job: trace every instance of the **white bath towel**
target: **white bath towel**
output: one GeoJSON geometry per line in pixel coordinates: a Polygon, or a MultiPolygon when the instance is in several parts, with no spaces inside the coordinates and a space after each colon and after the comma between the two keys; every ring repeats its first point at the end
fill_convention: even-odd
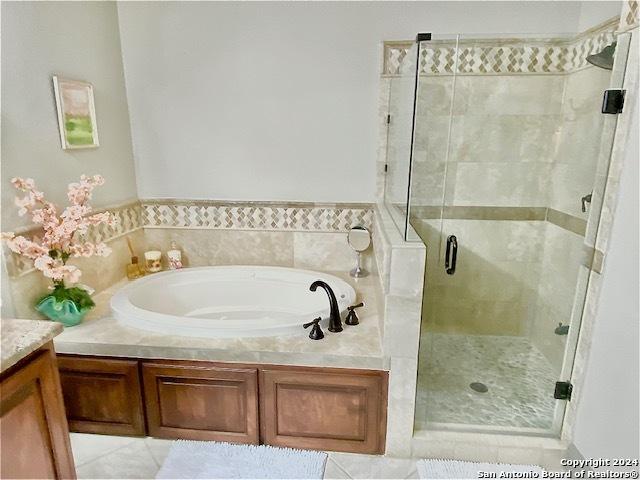
{"type": "MultiPolygon", "coordinates": [[[[531,472],[533,475],[524,478],[541,478],[543,469],[538,466],[532,465],[521,465],[490,463],[480,463],[450,460],[423,460],[417,461],[417,468],[420,479],[475,479],[482,478],[479,472],[495,472],[500,479],[500,472],[531,472]],[[537,477],[533,476],[537,473],[537,477]]],[[[485,474],[484,478],[488,478],[485,474]]]]}
{"type": "Polygon", "coordinates": [[[177,440],[173,444],[156,478],[163,479],[323,479],[327,453],[266,446],[244,445],[218,442],[177,440]]]}

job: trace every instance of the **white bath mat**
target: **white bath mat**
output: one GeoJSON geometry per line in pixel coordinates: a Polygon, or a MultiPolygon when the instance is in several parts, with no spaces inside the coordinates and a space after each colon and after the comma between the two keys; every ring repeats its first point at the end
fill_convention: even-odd
{"type": "MultiPolygon", "coordinates": [[[[419,460],[417,463],[418,474],[421,479],[475,479],[482,478],[478,472],[493,472],[497,474],[497,478],[500,478],[500,472],[534,472],[538,474],[537,478],[541,477],[543,469],[538,466],[532,465],[522,465],[487,463],[480,463],[450,460],[419,460]]],[[[532,475],[524,478],[532,478],[532,475]]],[[[488,478],[485,474],[484,478],[488,478]]]]}
{"type": "Polygon", "coordinates": [[[300,450],[267,446],[243,445],[218,442],[177,440],[173,444],[156,478],[163,479],[323,479],[327,454],[322,452],[300,450]]]}

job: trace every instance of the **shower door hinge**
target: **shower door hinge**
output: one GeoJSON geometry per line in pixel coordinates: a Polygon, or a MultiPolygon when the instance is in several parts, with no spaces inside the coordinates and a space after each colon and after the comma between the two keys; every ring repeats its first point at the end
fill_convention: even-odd
{"type": "Polygon", "coordinates": [[[566,400],[570,401],[573,388],[573,385],[569,381],[562,382],[560,381],[555,383],[554,398],[561,400],[566,400]]]}
{"type": "Polygon", "coordinates": [[[384,172],[387,173],[388,171],[388,164],[385,163],[384,168],[384,172]]]}
{"type": "Polygon", "coordinates": [[[602,114],[618,114],[622,112],[624,104],[625,90],[619,89],[604,90],[602,109],[602,114]]]}
{"type": "Polygon", "coordinates": [[[389,114],[387,114],[386,119],[386,123],[388,126],[391,122],[391,115],[389,114]]]}

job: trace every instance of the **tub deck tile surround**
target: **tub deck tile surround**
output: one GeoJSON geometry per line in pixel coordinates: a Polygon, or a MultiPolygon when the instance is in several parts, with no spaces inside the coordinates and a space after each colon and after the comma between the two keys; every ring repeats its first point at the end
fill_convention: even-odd
{"type": "MultiPolygon", "coordinates": [[[[352,226],[361,225],[371,229],[373,220],[373,204],[363,203],[262,202],[240,202],[205,200],[168,199],[143,199],[94,210],[96,214],[107,210],[115,214],[118,221],[115,226],[99,225],[90,228],[86,236],[87,242],[110,242],[142,229],[240,230],[247,230],[273,232],[346,233],[352,226]]],[[[10,277],[18,277],[34,271],[33,264],[31,260],[11,252],[3,245],[8,270],[10,277]]],[[[31,237],[39,234],[39,228],[32,226],[16,229],[16,234],[31,237]]]]}
{"type": "Polygon", "coordinates": [[[343,272],[327,272],[344,279],[354,286],[359,299],[365,299],[366,306],[359,310],[360,325],[351,327],[346,326],[343,332],[336,334],[325,331],[325,338],[319,342],[308,339],[308,331],[301,327],[299,335],[275,337],[205,339],[201,338],[164,335],[122,326],[109,314],[109,300],[113,293],[128,281],[124,280],[96,296],[97,306],[80,325],[68,328],[54,341],[58,353],[144,358],[159,358],[181,360],[201,360],[229,362],[263,363],[289,365],[331,367],[379,369],[385,370],[389,369],[389,359],[383,354],[379,327],[379,317],[382,313],[379,309],[377,278],[373,275],[356,281],[343,272]]]}
{"type": "MultiPolygon", "coordinates": [[[[110,242],[124,236],[136,231],[142,228],[141,204],[136,200],[108,207],[95,209],[92,214],[108,211],[114,214],[117,220],[116,224],[112,226],[102,224],[90,227],[86,235],[86,240],[94,243],[101,242],[110,242]]],[[[27,258],[16,254],[10,251],[3,242],[4,258],[7,259],[7,269],[10,277],[14,277],[26,274],[34,270],[33,265],[33,261],[27,258]]],[[[15,235],[22,235],[28,238],[41,235],[41,228],[32,225],[14,230],[15,235]]]]}
{"type": "Polygon", "coordinates": [[[402,457],[409,457],[411,453],[411,440],[413,433],[417,377],[417,363],[421,317],[421,305],[426,249],[421,242],[404,242],[385,205],[376,205],[373,237],[373,245],[380,278],[380,289],[384,294],[384,313],[381,328],[383,332],[383,351],[390,359],[390,367],[387,436],[387,455],[402,457]]]}

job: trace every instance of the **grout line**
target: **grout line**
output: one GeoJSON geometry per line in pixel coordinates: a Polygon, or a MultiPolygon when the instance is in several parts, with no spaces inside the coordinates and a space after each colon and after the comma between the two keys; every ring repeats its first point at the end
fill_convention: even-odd
{"type": "Polygon", "coordinates": [[[147,438],[150,438],[146,436],[143,440],[146,449],[159,470],[160,469],[162,465],[159,463],[149,445],[147,442],[147,438]]]}
{"type": "Polygon", "coordinates": [[[346,469],[342,466],[327,452],[329,455],[327,462],[331,462],[341,471],[350,479],[354,478],[348,473],[346,469]]]}
{"type": "Polygon", "coordinates": [[[411,478],[415,473],[417,478],[419,478],[419,477],[417,469],[417,463],[416,465],[414,461],[414,465],[413,467],[406,476],[405,479],[408,479],[411,478]]]}
{"type": "MultiPolygon", "coordinates": [[[[131,440],[125,444],[120,446],[113,449],[108,449],[97,456],[90,459],[81,463],[76,463],[76,469],[83,467],[96,461],[101,459],[106,456],[116,452],[127,447],[131,446],[139,438],[131,438],[131,440]]],[[[92,434],[82,434],[85,435],[94,435],[92,434]]],[[[73,444],[72,446],[72,452],[73,450],[73,444]]]]}

